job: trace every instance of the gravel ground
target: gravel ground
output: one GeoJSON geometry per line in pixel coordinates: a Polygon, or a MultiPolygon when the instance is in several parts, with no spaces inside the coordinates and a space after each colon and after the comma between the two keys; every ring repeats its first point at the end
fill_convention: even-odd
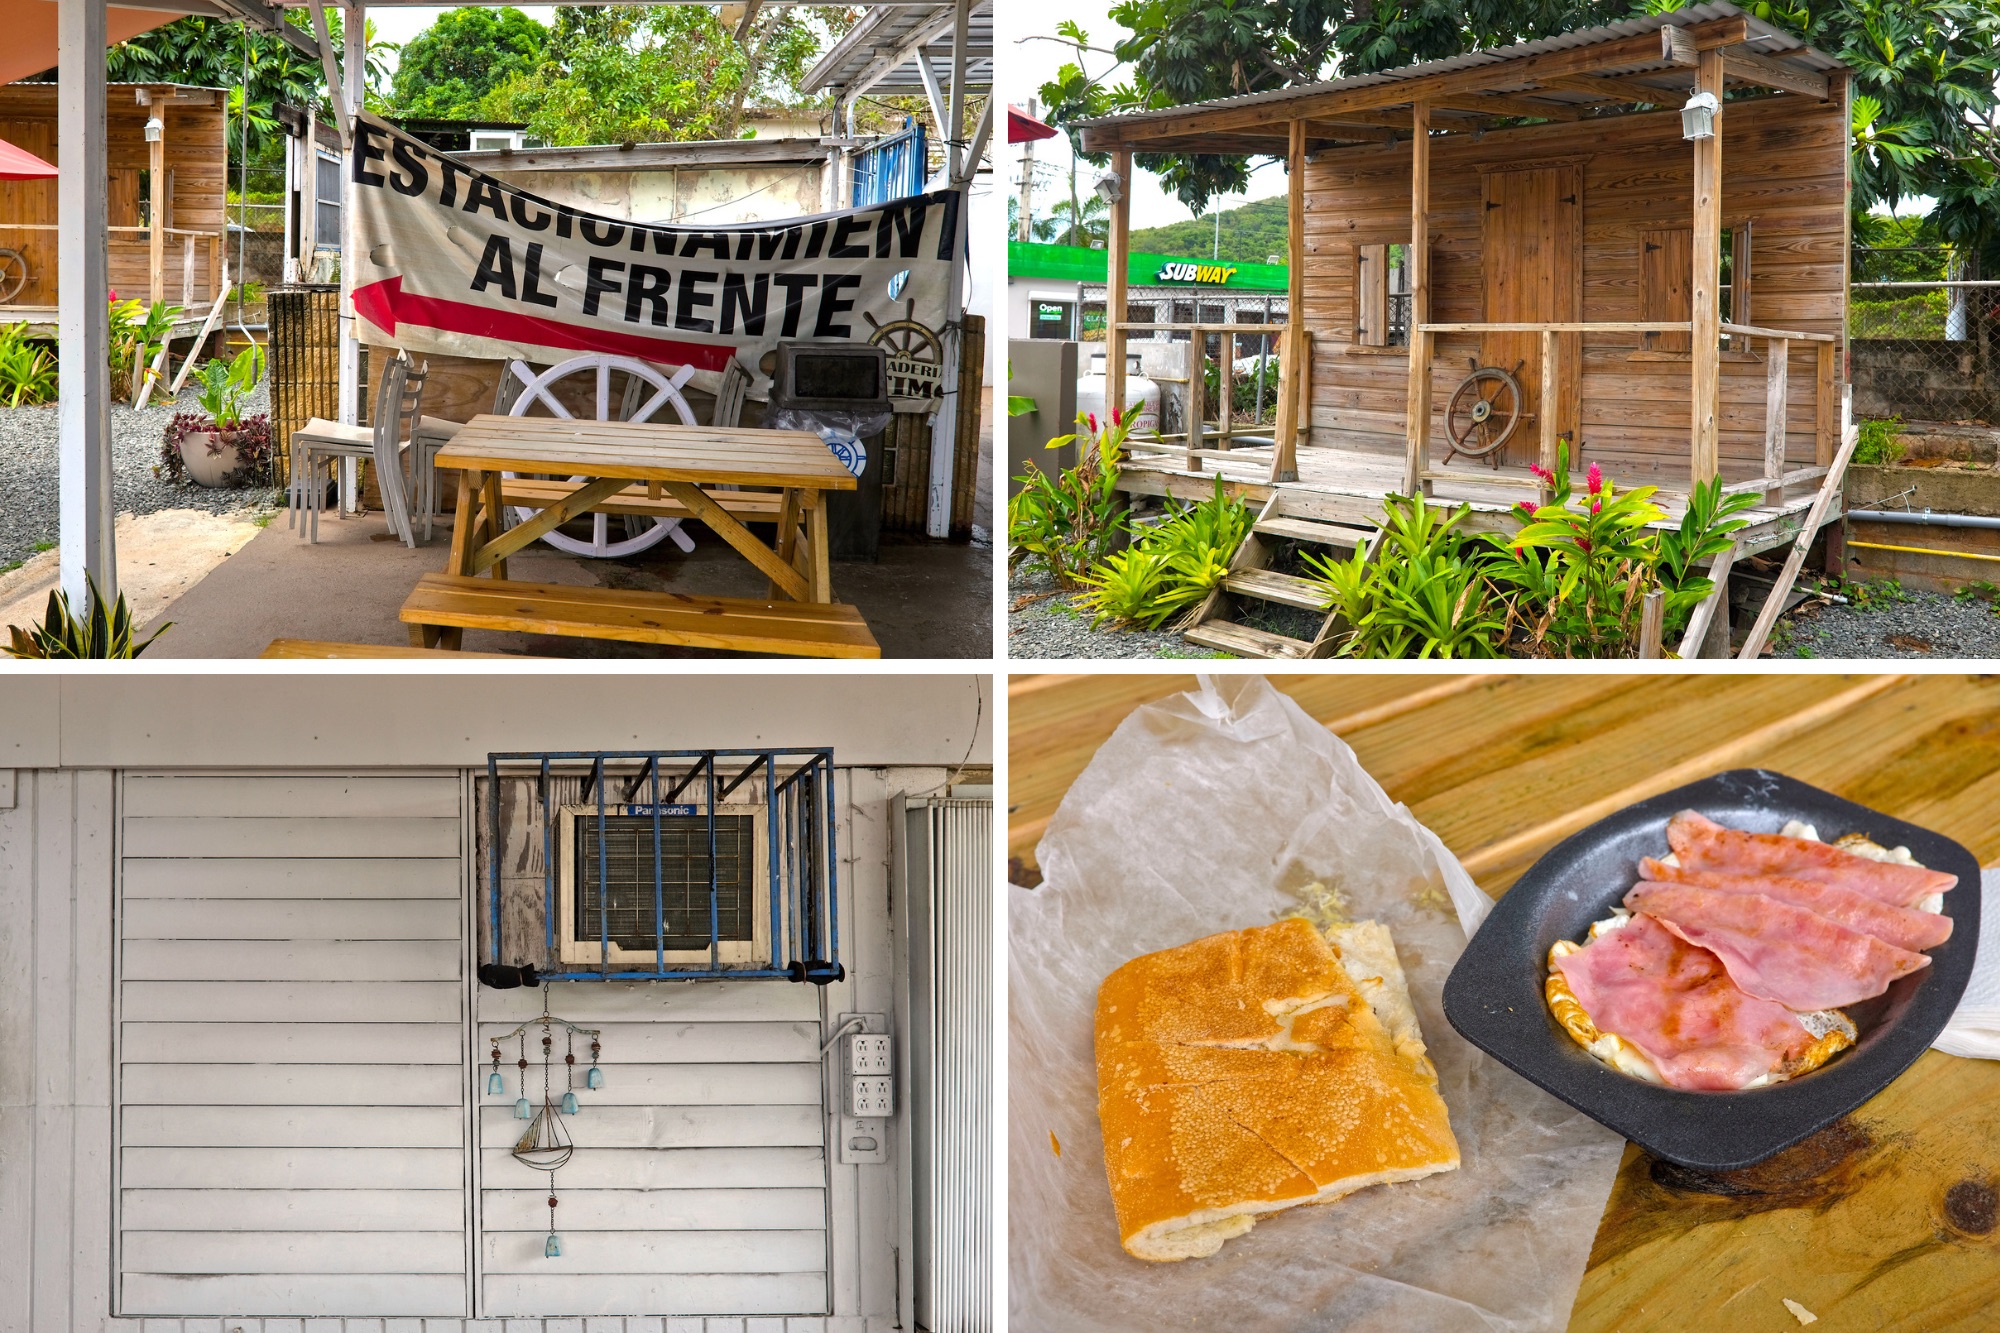
{"type": "MultiPolygon", "coordinates": [[[[33,408],[0,409],[0,569],[8,568],[57,540],[59,524],[58,408],[52,404],[33,408]]],[[[184,389],[179,404],[154,402],[138,413],[125,404],[112,405],[115,507],[120,512],[148,513],[169,509],[199,508],[218,514],[274,506],[283,502],[278,490],[213,490],[190,485],[175,487],[153,476],[165,428],[176,410],[195,411],[191,391],[184,389]]],[[[250,400],[249,412],[268,412],[268,385],[260,385],[250,400]]]]}
{"type": "Polygon", "coordinates": [[[1053,592],[1057,585],[1038,564],[1026,564],[1009,573],[1009,654],[1010,658],[1204,658],[1229,656],[1188,643],[1180,633],[1162,631],[1120,630],[1107,625],[1094,631],[1090,625],[1090,613],[1072,605],[1075,595],[1046,597],[1018,610],[1013,608],[1022,596],[1053,592]]]}
{"type": "Polygon", "coordinates": [[[1773,645],[1772,656],[1839,659],[1868,658],[2000,658],[2000,616],[1991,604],[1980,601],[1960,602],[1939,593],[1913,592],[1901,600],[1879,600],[1867,608],[1810,602],[1800,605],[1781,621],[1773,645]]]}

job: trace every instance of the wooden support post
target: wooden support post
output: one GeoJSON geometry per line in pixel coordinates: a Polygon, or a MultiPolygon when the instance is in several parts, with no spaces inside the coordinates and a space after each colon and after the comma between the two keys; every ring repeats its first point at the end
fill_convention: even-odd
{"type": "Polygon", "coordinates": [[[1111,203],[1107,247],[1106,339],[1106,411],[1121,411],[1128,406],[1125,395],[1126,369],[1127,273],[1129,257],[1129,232],[1132,155],[1129,149],[1120,149],[1112,154],[1112,170],[1118,185],[1118,197],[1111,203]]]}
{"type": "Polygon", "coordinates": [[[1430,319],[1429,227],[1428,222],[1430,104],[1419,99],[1412,106],[1412,211],[1408,262],[1410,293],[1410,349],[1406,420],[1407,449],[1404,490],[1413,496],[1427,486],[1423,478],[1426,465],[1431,412],[1432,338],[1418,329],[1430,319]]]}
{"type": "Polygon", "coordinates": [[[1232,444],[1234,333],[1226,329],[1218,332],[1218,391],[1216,409],[1218,422],[1216,449],[1228,451],[1232,444]]]}
{"type": "Polygon", "coordinates": [[[1739,550],[1739,543],[1732,542],[1710,565],[1708,575],[1715,585],[1712,593],[1695,607],[1679,649],[1680,658],[1691,659],[1702,657],[1713,624],[1719,612],[1723,629],[1723,651],[1716,656],[1727,657],[1728,587],[1729,575],[1739,550]]]}
{"type": "Polygon", "coordinates": [[[1644,595],[1638,649],[1639,659],[1651,660],[1661,658],[1664,620],[1664,590],[1656,589],[1644,595]]]}
{"type": "MultiPolygon", "coordinates": [[[[160,137],[149,142],[149,300],[155,304],[164,300],[164,259],[166,191],[165,144],[163,128],[160,137]]],[[[164,101],[156,94],[148,94],[147,111],[149,119],[157,117],[164,123],[164,101]]]]}
{"type": "Polygon", "coordinates": [[[1306,142],[1304,121],[1293,119],[1289,124],[1288,153],[1288,287],[1287,320],[1281,357],[1279,398],[1271,479],[1275,483],[1297,481],[1297,448],[1302,420],[1310,415],[1310,403],[1305,397],[1306,365],[1311,346],[1305,335],[1305,254],[1304,189],[1306,142]]]}
{"type": "Polygon", "coordinates": [[[1839,430],[1839,413],[1836,374],[1838,346],[1835,342],[1815,343],[1817,358],[1816,367],[1815,466],[1830,466],[1838,446],[1839,430]]]}
{"type": "Polygon", "coordinates": [[[182,260],[182,294],[181,305],[185,309],[193,304],[195,264],[195,238],[192,234],[185,236],[182,260]]]}
{"type": "Polygon", "coordinates": [[[220,301],[227,281],[223,270],[223,237],[219,232],[209,236],[209,278],[208,291],[210,301],[220,301]]]}
{"type": "Polygon", "coordinates": [[[1204,447],[1203,421],[1206,413],[1204,331],[1198,324],[1191,331],[1186,360],[1187,372],[1184,431],[1185,467],[1190,471],[1202,471],[1202,460],[1197,451],[1204,447]]]}
{"type": "Polygon", "coordinates": [[[1783,488],[1778,482],[1785,470],[1786,425],[1789,361],[1789,342],[1784,337],[1766,339],[1767,392],[1763,474],[1771,483],[1765,490],[1765,503],[1775,505],[1781,500],[1783,488]]]}
{"type": "MultiPolygon", "coordinates": [[[[1542,468],[1553,471],[1556,463],[1558,447],[1557,387],[1559,380],[1557,364],[1559,339],[1555,332],[1545,330],[1540,335],[1541,383],[1538,415],[1539,421],[1539,463],[1542,468]]],[[[1542,483],[1540,503],[1545,505],[1553,502],[1553,493],[1547,483],[1542,483]]]]}
{"type": "Polygon", "coordinates": [[[1786,600],[1834,497],[1841,491],[1845,471],[1858,443],[1858,427],[1843,422],[1844,439],[1829,472],[1792,546],[1786,562],[1738,655],[1738,660],[1754,660],[1759,657],[1778,616],[1782,613],[1786,600]]]}
{"type": "MultiPolygon", "coordinates": [[[[1693,229],[1691,405],[1692,409],[1691,480],[1695,484],[1719,475],[1719,428],[1718,413],[1720,321],[1719,286],[1721,216],[1721,150],[1724,113],[1717,109],[1712,137],[1694,141],[1693,229]]],[[[1723,92],[1723,67],[1721,50],[1704,50],[1697,55],[1696,91],[1712,93],[1719,103],[1723,92]]]]}

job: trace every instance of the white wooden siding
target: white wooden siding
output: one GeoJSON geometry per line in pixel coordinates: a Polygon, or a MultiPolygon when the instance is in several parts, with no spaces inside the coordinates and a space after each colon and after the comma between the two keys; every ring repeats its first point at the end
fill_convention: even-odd
{"type": "Polygon", "coordinates": [[[457,777],[156,776],[124,780],[121,831],[118,1292],[123,1314],[171,1316],[271,1315],[271,1333],[302,1316],[462,1316],[468,1313],[462,783],[457,777]]]}
{"type": "MultiPolygon", "coordinates": [[[[825,1125],[821,1094],[820,999],[816,989],[780,981],[650,983],[583,983],[554,986],[549,1003],[557,1015],[603,1031],[603,1089],[582,1089],[588,1041],[579,1041],[578,1114],[566,1122],[577,1151],[556,1178],[563,1254],[551,1260],[542,1251],[549,1220],[543,1176],[515,1161],[508,1152],[522,1129],[511,1108],[519,1093],[518,1040],[502,1043],[504,1095],[481,1098],[481,1312],[491,1316],[613,1315],[638,1310],[675,1315],[802,1315],[828,1310],[825,1125]]],[[[481,990],[478,996],[480,1074],[490,1068],[488,1038],[540,1013],[540,993],[481,990]]],[[[538,1032],[528,1039],[530,1098],[541,1094],[538,1032]]],[[[564,1041],[558,1030],[556,1090],[561,1091],[564,1041]]]]}

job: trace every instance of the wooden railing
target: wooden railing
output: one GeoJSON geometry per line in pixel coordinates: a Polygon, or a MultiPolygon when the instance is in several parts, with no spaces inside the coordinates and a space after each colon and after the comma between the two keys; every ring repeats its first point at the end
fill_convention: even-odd
{"type": "MultiPolygon", "coordinates": [[[[1254,334],[1278,342],[1287,330],[1285,321],[1258,324],[1118,322],[1116,329],[1122,332],[1185,332],[1190,335],[1186,354],[1186,373],[1182,376],[1149,376],[1157,383],[1182,385],[1184,430],[1158,433],[1157,442],[1137,441],[1137,447],[1172,452],[1168,441],[1179,440],[1186,470],[1202,472],[1204,458],[1228,456],[1234,452],[1233,407],[1235,337],[1254,334]],[[1208,405],[1205,377],[1206,338],[1213,333],[1225,339],[1218,361],[1218,399],[1214,449],[1206,446],[1208,405]]],[[[1275,347],[1262,355],[1275,355],[1275,347]]]]}
{"type": "MultiPolygon", "coordinates": [[[[1838,443],[1839,424],[1834,335],[1723,323],[1721,333],[1764,342],[1766,357],[1766,417],[1762,476],[1723,487],[1727,491],[1762,491],[1766,503],[1777,503],[1786,487],[1823,478],[1829,472],[1838,443]],[[1793,341],[1815,345],[1815,466],[1786,472],[1784,462],[1788,400],[1789,348],[1793,341]]],[[[1561,335],[1692,333],[1691,321],[1634,322],[1425,323],[1416,327],[1412,354],[1431,364],[1436,334],[1533,333],[1540,338],[1539,463],[1546,470],[1554,467],[1559,437],[1558,413],[1554,408],[1561,372],[1561,335]]],[[[1429,413],[1409,422],[1406,482],[1413,488],[1437,479],[1463,475],[1490,482],[1490,476],[1452,473],[1428,467],[1429,413]]]]}
{"type": "MultiPolygon", "coordinates": [[[[184,308],[193,305],[197,299],[211,302],[216,299],[221,277],[224,232],[169,227],[161,229],[163,238],[182,238],[180,303],[184,308]],[[204,240],[208,263],[207,278],[198,297],[196,291],[197,245],[204,240]]],[[[0,222],[0,233],[11,231],[60,231],[60,224],[41,224],[14,222],[0,222]]],[[[140,236],[150,240],[152,229],[146,226],[113,225],[105,229],[112,236],[140,236]]],[[[164,273],[160,273],[158,285],[164,293],[164,273]]]]}

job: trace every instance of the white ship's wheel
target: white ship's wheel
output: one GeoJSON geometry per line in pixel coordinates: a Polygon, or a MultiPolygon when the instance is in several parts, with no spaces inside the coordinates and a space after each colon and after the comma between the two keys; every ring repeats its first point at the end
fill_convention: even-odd
{"type": "MultiPolygon", "coordinates": [[[[524,418],[538,401],[557,418],[574,419],[574,415],[550,389],[559,382],[574,375],[594,375],[594,420],[649,421],[670,402],[684,425],[699,424],[679,388],[693,375],[693,366],[682,366],[670,377],[638,359],[605,354],[587,354],[558,363],[538,373],[519,360],[512,362],[511,373],[523,385],[508,414],[524,418]],[[614,401],[610,384],[613,371],[622,371],[627,378],[622,398],[614,401]],[[639,403],[643,385],[651,387],[651,395],[639,403]]],[[[622,537],[612,540],[609,514],[599,511],[590,514],[591,538],[588,542],[555,529],[540,539],[567,553],[598,558],[615,558],[638,554],[670,536],[683,551],[692,551],[695,543],[682,529],[681,520],[622,515],[622,537]]],[[[537,511],[511,506],[515,523],[526,522],[537,511]]],[[[580,475],[569,479],[580,484],[592,479],[580,475]]],[[[530,474],[506,473],[509,478],[530,474]]]]}
{"type": "Polygon", "coordinates": [[[884,348],[887,353],[916,361],[940,364],[944,358],[941,342],[928,327],[914,319],[915,298],[909,298],[906,304],[905,316],[885,323],[877,320],[872,312],[863,312],[864,318],[874,330],[869,342],[884,348]]]}

